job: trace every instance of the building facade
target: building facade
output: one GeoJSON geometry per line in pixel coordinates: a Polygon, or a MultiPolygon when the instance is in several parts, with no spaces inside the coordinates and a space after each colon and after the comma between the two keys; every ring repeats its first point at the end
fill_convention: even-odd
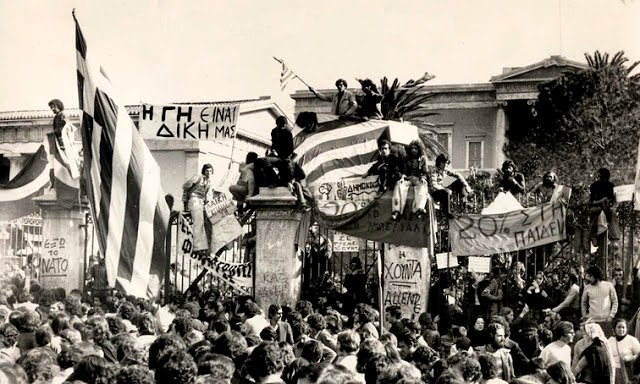
{"type": "MultiPolygon", "coordinates": [[[[532,119],[538,94],[538,85],[556,78],[566,71],[573,71],[586,68],[585,64],[568,60],[559,56],[552,57],[527,66],[504,68],[501,74],[491,77],[489,82],[476,84],[443,85],[423,86],[420,92],[434,95],[423,107],[438,114],[411,122],[419,126],[427,126],[437,132],[438,141],[448,150],[452,163],[452,168],[463,171],[472,168],[492,171],[500,167],[505,158],[503,151],[505,140],[505,134],[508,129],[533,129],[532,119]]],[[[331,104],[317,99],[310,91],[298,91],[292,95],[295,101],[295,113],[310,111],[321,113],[330,113],[331,104]]],[[[335,89],[319,90],[326,94],[335,93],[335,89]]]]}
{"type": "MultiPolygon", "coordinates": [[[[145,141],[161,170],[164,193],[171,193],[175,198],[177,204],[181,201],[182,185],[186,179],[200,172],[201,167],[206,163],[214,164],[214,180],[217,185],[224,186],[235,183],[237,176],[238,164],[245,161],[246,154],[252,150],[262,156],[271,143],[270,131],[275,127],[275,120],[278,116],[287,114],[269,96],[256,99],[235,101],[223,103],[240,104],[240,113],[237,123],[237,138],[233,145],[229,145],[210,141],[146,139],[145,141]]],[[[0,112],[0,186],[10,180],[18,174],[32,154],[36,152],[48,133],[52,130],[53,113],[49,110],[0,112]]],[[[74,125],[80,127],[81,110],[76,109],[65,110],[67,116],[74,125]]],[[[125,107],[137,126],[141,107],[137,105],[125,107]]],[[[214,102],[201,104],[214,104],[214,102]]]]}

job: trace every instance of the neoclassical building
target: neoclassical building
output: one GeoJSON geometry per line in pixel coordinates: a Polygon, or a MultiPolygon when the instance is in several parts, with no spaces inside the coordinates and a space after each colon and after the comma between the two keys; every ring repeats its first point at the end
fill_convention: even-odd
{"type": "MultiPolygon", "coordinates": [[[[502,73],[491,77],[488,83],[424,86],[421,92],[434,94],[432,98],[425,104],[426,108],[433,110],[437,115],[424,118],[423,123],[429,124],[437,132],[438,140],[449,152],[452,162],[452,168],[465,171],[471,167],[488,170],[499,168],[504,160],[503,147],[505,143],[505,132],[509,129],[531,129],[533,108],[538,95],[538,85],[553,79],[565,72],[587,68],[584,63],[568,60],[560,56],[552,56],[539,62],[525,66],[504,68],[502,73]]],[[[291,95],[295,101],[295,112],[310,111],[321,113],[330,113],[331,104],[317,99],[310,91],[304,90],[291,95]]],[[[335,89],[319,90],[326,94],[334,93],[335,89]]]]}
{"type": "MultiPolygon", "coordinates": [[[[270,97],[255,99],[223,102],[240,105],[240,113],[237,124],[237,139],[234,146],[208,141],[144,139],[161,169],[163,189],[167,193],[173,194],[179,203],[182,192],[182,185],[187,178],[200,171],[203,164],[210,163],[214,165],[214,178],[222,182],[228,177],[234,177],[239,163],[244,162],[247,152],[252,151],[262,155],[270,145],[271,141],[270,131],[275,127],[275,117],[288,114],[270,97]]],[[[20,172],[31,155],[35,153],[44,140],[46,134],[52,130],[53,113],[48,110],[0,112],[0,185],[4,184],[20,172]]],[[[77,109],[64,110],[72,123],[79,127],[81,111],[77,109]]],[[[137,124],[141,108],[139,104],[125,107],[135,124],[137,124]]]]}
{"type": "MultiPolygon", "coordinates": [[[[450,153],[453,169],[466,170],[472,167],[489,170],[499,168],[504,159],[503,150],[506,129],[531,129],[532,112],[538,93],[537,86],[558,76],[564,72],[586,68],[586,64],[568,60],[560,56],[552,56],[539,62],[525,66],[504,68],[502,73],[491,77],[488,83],[423,86],[422,92],[434,94],[425,107],[438,113],[419,122],[430,125],[437,133],[438,139],[450,153]]],[[[247,152],[252,151],[262,154],[270,144],[270,131],[274,126],[275,117],[287,114],[274,100],[267,96],[258,99],[240,100],[239,134],[234,148],[204,141],[166,140],[145,140],[162,170],[163,184],[165,191],[179,198],[183,181],[207,162],[215,164],[217,177],[223,178],[228,172],[230,161],[232,169],[244,160],[247,152]]],[[[0,185],[14,177],[23,167],[25,162],[38,148],[45,136],[51,130],[52,112],[47,110],[0,112],[0,185]]],[[[295,102],[295,114],[301,111],[330,112],[331,104],[315,98],[311,92],[304,90],[291,95],[295,102]]],[[[140,105],[126,107],[134,122],[138,121],[140,105]]],[[[80,110],[66,110],[73,123],[79,126],[80,110]]],[[[335,89],[326,89],[323,93],[333,93],[335,89]]]]}

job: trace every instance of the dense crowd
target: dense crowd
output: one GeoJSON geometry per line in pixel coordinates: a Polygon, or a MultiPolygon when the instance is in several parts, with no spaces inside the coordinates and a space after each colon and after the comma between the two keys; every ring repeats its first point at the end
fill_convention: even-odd
{"type": "MultiPolygon", "coordinates": [[[[447,384],[470,383],[619,383],[640,382],[640,342],[630,334],[627,321],[613,314],[614,319],[589,317],[590,305],[601,305],[599,296],[586,297],[587,316],[562,318],[556,307],[540,310],[539,315],[525,303],[519,314],[503,305],[489,305],[487,315],[479,314],[468,327],[464,317],[422,313],[415,320],[404,317],[400,306],[387,307],[383,316],[369,304],[357,304],[351,313],[339,313],[329,302],[317,303],[301,300],[293,308],[271,305],[261,308],[248,295],[225,301],[215,291],[186,295],[172,293],[163,306],[138,298],[125,296],[115,291],[98,299],[86,297],[79,290],[43,289],[33,280],[26,291],[23,274],[5,272],[0,293],[0,383],[173,383],[436,383],[447,384]],[[603,330],[608,324],[613,334],[607,339],[603,330]]],[[[580,299],[584,303],[589,286],[606,283],[595,267],[586,271],[587,284],[580,299]]],[[[523,287],[523,293],[550,297],[541,281],[530,289],[523,287]]],[[[489,277],[487,289],[494,283],[489,277]]]]}

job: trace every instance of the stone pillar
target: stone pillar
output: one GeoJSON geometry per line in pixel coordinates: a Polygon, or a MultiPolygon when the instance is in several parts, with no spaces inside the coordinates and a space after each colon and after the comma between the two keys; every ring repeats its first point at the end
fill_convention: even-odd
{"type": "Polygon", "coordinates": [[[256,256],[254,262],[254,295],[257,303],[260,307],[265,309],[271,304],[287,305],[293,307],[300,297],[301,283],[302,260],[298,258],[295,244],[298,227],[302,218],[302,213],[296,209],[296,198],[290,193],[288,188],[260,188],[260,193],[248,200],[249,204],[256,209],[256,256]]]}
{"type": "Polygon", "coordinates": [[[13,179],[19,172],[23,169],[26,158],[22,156],[19,152],[18,154],[4,154],[4,157],[9,159],[10,163],[9,180],[13,179]]]}
{"type": "Polygon", "coordinates": [[[506,143],[506,139],[507,121],[505,112],[504,108],[506,107],[507,103],[506,101],[499,101],[495,103],[497,110],[496,108],[495,139],[496,144],[495,159],[495,164],[494,168],[500,168],[505,159],[503,148],[506,143]]]}
{"type": "Polygon", "coordinates": [[[57,200],[54,188],[49,190],[45,195],[33,199],[41,209],[43,221],[43,230],[40,266],[40,285],[46,289],[62,287],[68,292],[74,289],[83,289],[83,284],[85,264],[84,255],[84,231],[82,226],[84,222],[84,217],[87,207],[86,203],[79,205],[75,204],[70,208],[61,206],[57,200]]]}

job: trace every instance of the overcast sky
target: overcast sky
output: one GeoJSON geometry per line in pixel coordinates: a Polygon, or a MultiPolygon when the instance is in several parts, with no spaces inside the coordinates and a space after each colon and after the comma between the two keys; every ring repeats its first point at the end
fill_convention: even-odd
{"type": "MultiPolygon", "coordinates": [[[[47,108],[49,99],[60,97],[68,107],[77,107],[74,25],[71,12],[74,7],[90,50],[100,53],[101,62],[125,103],[154,102],[160,103],[241,99],[278,94],[280,67],[271,57],[283,58],[304,80],[318,88],[332,87],[339,76],[355,86],[355,78],[369,77],[377,81],[383,76],[398,77],[403,81],[420,77],[426,70],[437,77],[428,84],[453,84],[486,82],[505,67],[527,65],[557,54],[584,62],[584,53],[598,50],[613,53],[623,49],[631,61],[640,60],[640,0],[429,0],[357,1],[333,0],[311,1],[287,0],[223,1],[133,0],[59,0],[28,1],[0,0],[0,111],[47,108]]],[[[286,90],[292,93],[305,87],[296,80],[286,90]]]]}

